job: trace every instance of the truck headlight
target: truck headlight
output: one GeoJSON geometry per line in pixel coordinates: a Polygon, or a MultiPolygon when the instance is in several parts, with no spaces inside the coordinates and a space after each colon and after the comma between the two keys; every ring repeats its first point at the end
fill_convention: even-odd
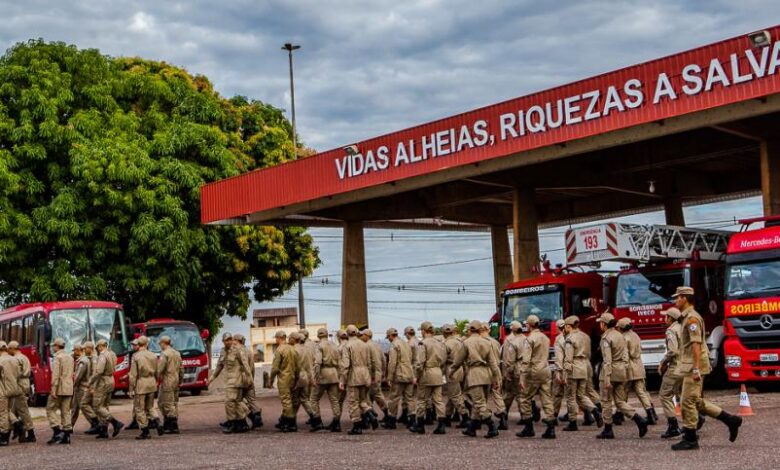
{"type": "Polygon", "coordinates": [[[742,361],[741,356],[730,355],[726,355],[725,358],[725,366],[728,368],[738,368],[742,366],[742,361]]]}

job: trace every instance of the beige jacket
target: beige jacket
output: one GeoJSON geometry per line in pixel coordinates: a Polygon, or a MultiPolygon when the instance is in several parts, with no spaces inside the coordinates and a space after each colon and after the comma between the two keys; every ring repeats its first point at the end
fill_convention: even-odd
{"type": "Polygon", "coordinates": [[[413,363],[413,351],[407,342],[397,338],[393,341],[389,354],[387,370],[387,378],[390,383],[410,383],[414,380],[413,363]]]}
{"type": "Polygon", "coordinates": [[[182,361],[180,353],[171,346],[166,349],[161,351],[157,368],[157,377],[160,384],[160,390],[169,391],[174,391],[178,389],[183,379],[182,361]]]}
{"type": "Polygon", "coordinates": [[[619,383],[627,381],[628,353],[625,340],[622,334],[613,328],[609,328],[603,333],[601,341],[602,365],[600,376],[600,382],[605,383],[612,382],[619,383]]]}
{"type": "Polygon", "coordinates": [[[341,383],[347,386],[370,386],[373,380],[375,380],[377,368],[370,347],[361,340],[355,337],[350,337],[342,352],[340,363],[340,374],[341,383]]]}
{"type": "Polygon", "coordinates": [[[418,386],[443,386],[443,375],[442,368],[445,364],[447,359],[447,354],[445,345],[432,337],[427,337],[422,340],[421,345],[418,349],[416,374],[418,386]]]}
{"type": "Polygon", "coordinates": [[[157,373],[157,356],[149,350],[141,349],[133,354],[129,376],[129,392],[141,395],[153,393],[157,390],[156,371],[157,373]]]}
{"type": "Polygon", "coordinates": [[[68,354],[63,350],[59,350],[54,356],[52,366],[51,389],[54,394],[59,397],[72,396],[74,392],[73,372],[74,368],[74,361],[72,356],[68,354]]]}

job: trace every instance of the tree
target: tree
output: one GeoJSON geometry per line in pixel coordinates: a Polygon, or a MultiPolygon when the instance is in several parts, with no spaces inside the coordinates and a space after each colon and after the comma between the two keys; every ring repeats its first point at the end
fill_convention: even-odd
{"type": "Polygon", "coordinates": [[[308,276],[319,263],[318,252],[303,228],[242,226],[205,227],[200,224],[200,187],[205,183],[293,159],[291,127],[280,109],[242,97],[223,99],[206,79],[165,63],[133,58],[111,58],[94,50],[37,40],[15,45],[0,58],[0,299],[4,304],[82,298],[115,299],[136,319],[152,314],[185,318],[216,331],[222,314],[245,317],[250,301],[249,290],[259,302],[277,297],[292,286],[300,273],[308,276]]]}
{"type": "Polygon", "coordinates": [[[460,335],[465,335],[466,331],[467,328],[470,321],[467,319],[459,319],[455,318],[454,321],[455,327],[457,331],[460,335]]]}

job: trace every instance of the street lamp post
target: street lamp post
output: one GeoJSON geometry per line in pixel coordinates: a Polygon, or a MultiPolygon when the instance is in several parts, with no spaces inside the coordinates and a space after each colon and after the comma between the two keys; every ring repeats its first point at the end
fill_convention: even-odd
{"type": "MultiPolygon", "coordinates": [[[[298,49],[302,46],[289,43],[285,43],[281,49],[288,52],[291,100],[291,112],[292,134],[294,157],[297,158],[297,134],[295,108],[294,81],[293,68],[293,51],[298,49]]],[[[300,328],[305,328],[304,292],[303,289],[303,276],[299,273],[298,280],[298,299],[299,321],[300,328]]]]}

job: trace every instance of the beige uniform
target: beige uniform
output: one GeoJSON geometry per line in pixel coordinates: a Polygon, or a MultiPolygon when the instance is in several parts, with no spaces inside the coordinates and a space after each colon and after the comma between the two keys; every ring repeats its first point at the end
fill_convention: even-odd
{"type": "Polygon", "coordinates": [[[623,335],[614,328],[609,328],[603,333],[601,341],[601,351],[603,359],[600,378],[601,401],[603,408],[604,422],[611,425],[615,409],[621,412],[629,419],[635,415],[634,409],[628,406],[625,384],[627,380],[628,353],[623,335]],[[606,386],[611,383],[611,390],[606,386]]]}
{"type": "Polygon", "coordinates": [[[677,371],[683,378],[681,397],[681,406],[683,427],[689,429],[696,429],[700,413],[713,417],[718,417],[722,411],[720,407],[704,399],[702,395],[704,376],[710,373],[711,369],[708,350],[705,339],[704,322],[702,317],[690,306],[682,314],[682,323],[680,356],[677,371]],[[693,346],[696,342],[701,345],[701,352],[699,364],[694,364],[693,346]],[[698,368],[702,379],[698,381],[693,380],[693,368],[698,368]]]}
{"type": "Polygon", "coordinates": [[[371,401],[376,403],[382,410],[387,410],[388,406],[382,391],[381,380],[386,375],[386,359],[380,345],[371,339],[366,342],[371,349],[374,361],[379,371],[379,380],[372,384],[369,390],[369,397],[371,401]]]}
{"type": "Polygon", "coordinates": [[[116,364],[116,356],[110,349],[105,348],[98,356],[96,365],[90,383],[94,390],[93,399],[93,405],[97,416],[101,425],[105,425],[114,418],[110,413],[109,409],[111,397],[114,389],[114,380],[113,376],[116,364]]]}
{"type": "Polygon", "coordinates": [[[462,341],[453,335],[444,340],[447,357],[444,370],[446,381],[443,390],[446,397],[445,414],[449,416],[456,412],[462,415],[466,415],[467,411],[464,400],[462,385],[464,378],[464,370],[462,365],[454,369],[453,364],[463,347],[462,341]]]}
{"type": "Polygon", "coordinates": [[[19,386],[22,394],[14,399],[12,409],[17,418],[22,420],[25,431],[34,430],[34,425],[28,407],[28,401],[31,391],[30,385],[31,373],[31,367],[29,359],[22,352],[18,351],[12,357],[18,360],[20,367],[19,386]]]}
{"type": "Polygon", "coordinates": [[[10,414],[12,401],[21,395],[22,391],[19,386],[19,379],[20,369],[18,360],[11,356],[5,352],[0,352],[0,433],[6,434],[10,432],[11,428],[11,423],[10,414]]]}
{"type": "Polygon", "coordinates": [[[157,389],[156,375],[157,369],[157,356],[144,348],[133,354],[129,376],[129,393],[133,395],[135,416],[134,417],[141,429],[149,427],[149,421],[154,418],[153,414],[154,396],[157,389]]]}
{"type": "MultiPolygon", "coordinates": [[[[244,392],[248,384],[251,380],[251,372],[249,368],[246,350],[243,346],[235,344],[225,354],[224,362],[225,378],[225,406],[226,416],[228,420],[240,420],[245,419],[248,411],[244,402],[244,392]]],[[[218,373],[215,369],[215,378],[218,373]]]]}
{"type": "Polygon", "coordinates": [[[501,351],[502,359],[503,383],[503,396],[505,409],[508,414],[513,402],[517,402],[518,412],[521,408],[521,394],[518,385],[518,378],[516,374],[517,365],[521,358],[523,349],[525,344],[525,336],[520,332],[512,334],[506,338],[501,351]]]}
{"type": "Polygon", "coordinates": [[[578,407],[591,412],[595,407],[587,392],[587,383],[591,381],[590,348],[590,338],[584,333],[578,329],[574,329],[566,338],[564,350],[563,368],[567,382],[566,391],[566,403],[570,421],[576,419],[578,407]]]}
{"type": "Polygon", "coordinates": [[[667,328],[665,335],[666,352],[661,362],[665,369],[659,391],[659,395],[666,418],[675,418],[675,408],[673,399],[675,395],[680,396],[682,387],[682,376],[678,373],[677,368],[680,351],[680,342],[682,327],[680,322],[676,321],[667,328]]]}
{"type": "Polygon", "coordinates": [[[368,396],[369,389],[373,380],[380,379],[370,347],[365,343],[352,335],[343,349],[340,361],[341,382],[347,389],[347,398],[350,402],[349,404],[350,420],[354,423],[360,422],[364,413],[371,409],[371,405],[368,396]]]}
{"type": "Polygon", "coordinates": [[[463,341],[463,345],[452,367],[458,368],[462,365],[466,365],[466,392],[473,404],[472,419],[478,419],[485,420],[491,418],[491,413],[488,409],[486,401],[492,384],[501,381],[501,375],[496,358],[493,353],[490,342],[477,334],[473,334],[463,341]]]}
{"type": "Polygon", "coordinates": [[[397,416],[399,403],[401,403],[403,409],[415,411],[409,407],[413,404],[413,396],[414,390],[413,381],[414,377],[413,366],[413,351],[408,343],[399,338],[395,338],[391,345],[388,361],[387,372],[387,379],[391,386],[390,397],[388,405],[390,415],[397,416]]]}
{"type": "Polygon", "coordinates": [[[646,373],[641,354],[641,339],[634,331],[630,330],[623,333],[627,347],[629,360],[628,373],[628,380],[626,384],[627,393],[633,391],[638,398],[642,406],[646,410],[653,407],[650,396],[646,389],[645,378],[646,380],[646,373]]]}
{"type": "MultiPolygon", "coordinates": [[[[496,388],[490,388],[488,398],[488,407],[491,412],[497,415],[505,411],[505,406],[501,384],[501,380],[498,381],[499,386],[496,388]]],[[[483,337],[489,342],[491,353],[493,356],[500,369],[501,361],[501,344],[490,335],[483,337]]]]}
{"type": "Polygon", "coordinates": [[[81,384],[81,395],[79,403],[80,412],[90,421],[98,418],[95,409],[94,394],[91,388],[91,380],[94,374],[94,371],[97,365],[97,357],[95,354],[91,355],[84,353],[79,360],[85,362],[86,374],[85,380],[81,384]]]}
{"type": "MultiPolygon", "coordinates": [[[[246,353],[247,361],[251,374],[251,382],[248,384],[243,393],[244,397],[244,404],[250,415],[263,411],[257,406],[256,399],[256,394],[255,381],[256,373],[254,359],[254,354],[250,348],[246,346],[246,353]]],[[[178,395],[177,400],[178,402],[178,395]]]]}
{"type": "Polygon", "coordinates": [[[161,351],[157,365],[157,376],[159,383],[158,402],[158,406],[163,417],[168,418],[178,418],[178,404],[180,385],[183,379],[182,360],[180,353],[171,346],[161,351]]]}
{"type": "Polygon", "coordinates": [[[553,416],[558,417],[566,392],[566,385],[561,383],[561,381],[566,381],[566,376],[563,365],[564,361],[565,351],[566,336],[563,331],[559,331],[554,342],[554,367],[552,373],[551,392],[553,403],[553,416]]]}
{"type": "Polygon", "coordinates": [[[52,362],[51,391],[47,403],[46,409],[48,422],[51,428],[58,428],[64,431],[72,431],[70,404],[74,390],[73,376],[74,364],[73,357],[61,349],[55,355],[52,362]]]}
{"type": "Polygon", "coordinates": [[[293,392],[293,412],[296,416],[301,406],[302,406],[310,418],[315,416],[314,412],[311,406],[310,398],[311,392],[311,382],[313,375],[314,356],[312,352],[311,348],[302,343],[297,343],[294,347],[300,359],[300,370],[299,377],[293,392]]]}
{"type": "Polygon", "coordinates": [[[437,418],[445,418],[445,406],[442,395],[442,387],[444,383],[442,368],[445,364],[447,359],[447,353],[444,344],[432,337],[426,337],[422,341],[417,353],[416,367],[417,385],[417,417],[425,417],[426,405],[430,400],[435,410],[437,418]]]}
{"type": "Polygon", "coordinates": [[[271,384],[277,379],[277,387],[282,407],[282,416],[285,418],[294,418],[295,414],[293,410],[292,392],[300,373],[300,361],[299,356],[294,347],[288,344],[280,344],[277,349],[274,356],[270,378],[271,384]]]}
{"type": "Polygon", "coordinates": [[[538,394],[541,400],[545,417],[549,420],[554,420],[553,405],[551,394],[551,373],[548,365],[549,347],[550,343],[548,337],[537,329],[533,329],[526,338],[526,342],[516,374],[519,378],[522,390],[522,404],[521,415],[525,418],[532,416],[532,400],[538,394]]]}
{"type": "Polygon", "coordinates": [[[338,387],[339,381],[339,374],[338,370],[340,359],[340,355],[335,345],[323,337],[316,345],[313,373],[316,381],[314,387],[315,393],[312,402],[312,409],[316,416],[321,416],[320,411],[320,401],[324,393],[327,393],[334,419],[338,421],[341,416],[340,392],[338,387]]]}
{"type": "Polygon", "coordinates": [[[91,358],[82,354],[75,363],[74,382],[74,393],[71,404],[71,422],[74,426],[81,411],[89,421],[95,417],[92,409],[90,408],[89,412],[82,408],[85,394],[89,394],[89,381],[92,371],[92,365],[91,358]],[[87,413],[92,412],[91,415],[87,413]]]}

